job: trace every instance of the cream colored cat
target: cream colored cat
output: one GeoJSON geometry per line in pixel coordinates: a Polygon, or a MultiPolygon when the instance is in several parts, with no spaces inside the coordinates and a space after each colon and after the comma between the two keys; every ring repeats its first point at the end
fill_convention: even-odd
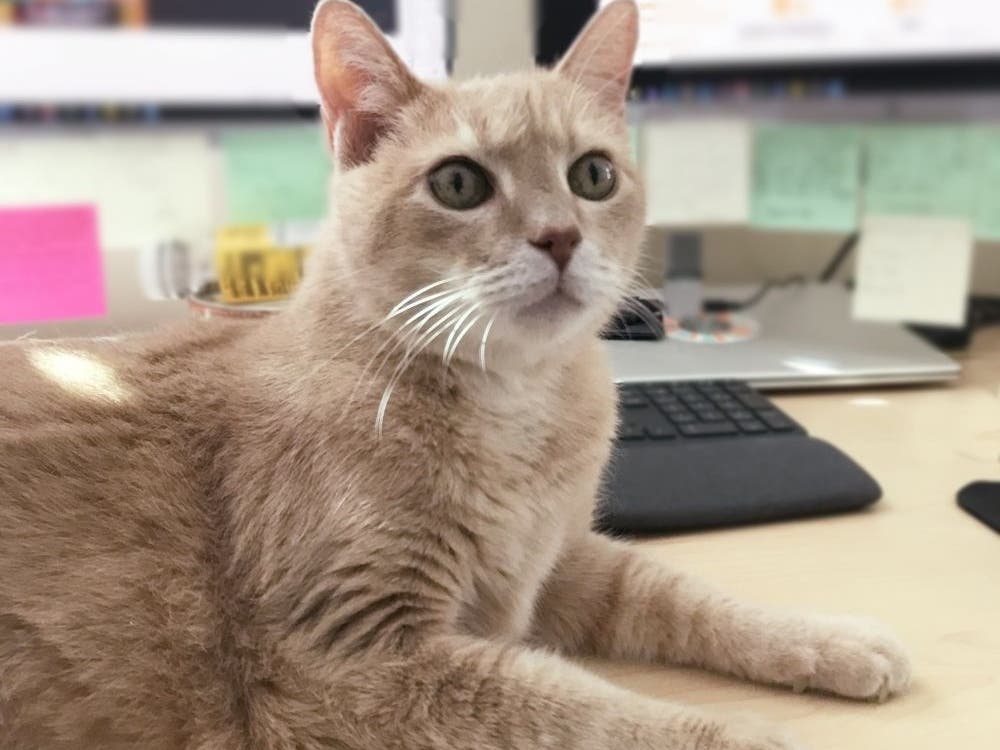
{"type": "Polygon", "coordinates": [[[327,0],[315,15],[316,71],[341,172],[329,236],[288,312],[253,325],[201,324],[124,342],[36,343],[0,349],[0,746],[5,750],[130,749],[580,750],[774,750],[793,747],[776,732],[649,700],[613,687],[562,658],[584,654],[704,667],[753,680],[868,699],[883,699],[907,686],[909,665],[897,641],[867,623],[780,614],[732,599],[590,531],[598,483],[615,428],[615,392],[597,333],[630,283],[643,228],[643,191],[629,152],[623,106],[637,34],[637,8],[631,0],[614,2],[591,24],[558,69],[445,86],[422,85],[405,68],[372,23],[351,3],[327,0]]]}

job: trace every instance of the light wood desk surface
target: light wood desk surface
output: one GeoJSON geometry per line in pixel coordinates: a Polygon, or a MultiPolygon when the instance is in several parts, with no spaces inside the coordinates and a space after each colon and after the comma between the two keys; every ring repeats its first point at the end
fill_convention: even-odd
{"type": "Polygon", "coordinates": [[[836,699],[750,685],[697,671],[603,664],[589,665],[619,684],[650,695],[725,712],[750,713],[784,725],[810,750],[1000,750],[1000,536],[956,507],[957,490],[973,480],[1000,480],[1000,328],[982,330],[970,351],[960,358],[966,368],[958,385],[948,387],[849,391],[777,397],[776,401],[814,435],[836,444],[870,471],[882,485],[885,498],[869,513],[681,536],[640,544],[650,554],[713,582],[744,598],[785,608],[874,616],[892,626],[911,650],[916,681],[908,695],[883,705],[858,704],[836,699]]]}

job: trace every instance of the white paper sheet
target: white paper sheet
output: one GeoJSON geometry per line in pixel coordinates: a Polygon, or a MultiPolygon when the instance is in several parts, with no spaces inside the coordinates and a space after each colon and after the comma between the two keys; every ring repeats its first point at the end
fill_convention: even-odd
{"type": "Polygon", "coordinates": [[[648,120],[643,124],[642,143],[642,164],[647,184],[648,196],[647,221],[653,225],[672,225],[691,226],[744,223],[750,219],[751,126],[748,122],[737,120],[694,120],[662,121],[648,120]]]}
{"type": "Polygon", "coordinates": [[[0,206],[22,207],[27,206],[84,203],[98,206],[101,241],[103,249],[135,249],[166,240],[208,241],[218,220],[217,157],[205,136],[181,134],[94,135],[13,137],[0,140],[0,206]]]}
{"type": "Polygon", "coordinates": [[[865,320],[904,322],[957,327],[964,322],[969,291],[974,240],[970,220],[956,218],[891,216],[870,216],[864,221],[853,306],[854,318],[865,320]]]}

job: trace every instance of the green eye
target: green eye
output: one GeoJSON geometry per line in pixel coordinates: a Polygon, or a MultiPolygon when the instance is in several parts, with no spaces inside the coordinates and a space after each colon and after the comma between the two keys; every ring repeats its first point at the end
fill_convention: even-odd
{"type": "Polygon", "coordinates": [[[473,209],[485,203],[493,194],[493,188],[483,168],[471,161],[464,159],[454,159],[439,166],[429,176],[430,187],[436,199],[443,205],[452,209],[461,211],[473,209]]]}
{"type": "Polygon", "coordinates": [[[614,166],[608,158],[596,153],[590,153],[577,160],[570,169],[568,177],[570,187],[575,194],[582,198],[592,201],[602,201],[608,199],[613,193],[617,184],[617,174],[614,166]]]}

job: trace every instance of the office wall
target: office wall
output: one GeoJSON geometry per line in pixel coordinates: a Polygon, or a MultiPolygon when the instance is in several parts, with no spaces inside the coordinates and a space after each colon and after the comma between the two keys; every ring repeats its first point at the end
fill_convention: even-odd
{"type": "MultiPolygon", "coordinates": [[[[735,228],[710,231],[705,234],[706,273],[711,281],[722,283],[755,283],[765,279],[775,279],[797,274],[814,275],[824,267],[842,239],[836,236],[777,232],[760,232],[735,228]]],[[[519,69],[531,64],[533,54],[534,0],[457,0],[458,15],[456,76],[462,78],[519,69]]],[[[983,244],[977,249],[974,279],[976,293],[1000,294],[1000,244],[983,244]]],[[[649,238],[648,264],[651,279],[662,273],[665,238],[663,231],[652,231],[649,238]]],[[[843,273],[851,273],[848,265],[843,273]]]]}

